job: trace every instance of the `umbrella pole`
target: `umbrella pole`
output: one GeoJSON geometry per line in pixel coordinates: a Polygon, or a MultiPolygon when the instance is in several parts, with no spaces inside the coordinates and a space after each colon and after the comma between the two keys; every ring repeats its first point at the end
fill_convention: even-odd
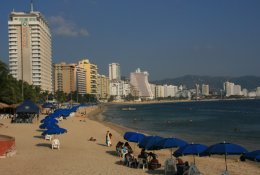
{"type": "Polygon", "coordinates": [[[225,158],[226,170],[227,172],[227,163],[226,159],[226,155],[225,153],[225,158]]]}
{"type": "Polygon", "coordinates": [[[195,166],[195,157],[193,153],[194,164],[195,166]]]}

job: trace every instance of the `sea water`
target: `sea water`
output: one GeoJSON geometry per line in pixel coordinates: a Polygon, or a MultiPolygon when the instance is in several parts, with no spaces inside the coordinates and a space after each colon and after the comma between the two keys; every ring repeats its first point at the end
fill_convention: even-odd
{"type": "Polygon", "coordinates": [[[223,100],[219,101],[206,101],[184,102],[165,103],[153,104],[110,105],[104,114],[104,120],[126,127],[133,130],[151,135],[156,135],[164,137],[175,137],[183,139],[190,143],[200,143],[208,145],[222,142],[226,142],[239,144],[250,150],[260,149],[260,100],[223,100]],[[127,107],[135,108],[137,110],[121,110],[127,107]]]}

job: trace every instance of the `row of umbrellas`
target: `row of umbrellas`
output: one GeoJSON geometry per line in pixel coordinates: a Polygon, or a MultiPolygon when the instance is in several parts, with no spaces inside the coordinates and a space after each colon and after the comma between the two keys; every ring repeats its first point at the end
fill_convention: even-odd
{"type": "MultiPolygon", "coordinates": [[[[62,134],[67,132],[67,130],[58,126],[58,122],[57,118],[62,117],[60,116],[67,118],[65,117],[69,117],[72,112],[76,112],[79,107],[83,107],[90,106],[90,104],[83,104],[75,106],[74,106],[70,108],[64,108],[56,109],[54,112],[47,116],[43,119],[41,121],[42,124],[38,127],[41,129],[48,129],[44,131],[43,131],[42,135],[45,135],[62,134]]],[[[50,104],[46,104],[45,107],[49,107],[52,105],[50,104]]]]}
{"type": "Polygon", "coordinates": [[[133,142],[138,143],[138,146],[147,150],[157,150],[169,148],[179,148],[172,154],[176,157],[187,155],[193,155],[194,159],[194,164],[195,162],[195,155],[200,156],[207,156],[216,154],[219,155],[225,155],[225,159],[226,171],[227,169],[227,164],[226,159],[227,155],[241,155],[243,154],[246,159],[257,161],[260,161],[260,150],[249,152],[244,148],[241,146],[237,144],[222,142],[224,143],[219,143],[209,146],[209,147],[205,145],[201,144],[192,144],[194,143],[189,144],[185,141],[177,138],[164,138],[157,136],[145,136],[144,134],[135,132],[126,132],[124,135],[124,139],[130,142],[133,142]]]}

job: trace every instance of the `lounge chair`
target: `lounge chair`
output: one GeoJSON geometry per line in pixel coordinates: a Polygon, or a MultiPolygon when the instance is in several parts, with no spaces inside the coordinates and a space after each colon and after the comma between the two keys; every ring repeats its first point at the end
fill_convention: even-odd
{"type": "Polygon", "coordinates": [[[52,149],[56,148],[59,149],[60,149],[60,141],[56,138],[57,139],[53,139],[52,142],[52,149]]]}
{"type": "Polygon", "coordinates": [[[147,169],[148,167],[148,163],[146,159],[142,158],[138,158],[138,168],[141,168],[142,167],[144,171],[146,167],[147,169]]]}
{"type": "Polygon", "coordinates": [[[54,136],[46,134],[45,136],[45,140],[50,140],[51,141],[53,137],[54,136]]]}
{"type": "Polygon", "coordinates": [[[202,174],[198,169],[195,164],[191,164],[188,171],[188,175],[202,175],[202,174]]]}
{"type": "Polygon", "coordinates": [[[167,175],[168,172],[172,173],[170,174],[175,174],[176,172],[176,161],[175,163],[174,159],[170,158],[172,159],[167,159],[164,164],[165,168],[165,175],[167,175]]]}

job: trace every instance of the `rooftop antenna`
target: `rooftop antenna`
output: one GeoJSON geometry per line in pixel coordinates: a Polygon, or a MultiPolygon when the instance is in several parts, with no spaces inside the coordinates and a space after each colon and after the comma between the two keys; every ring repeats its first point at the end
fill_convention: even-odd
{"type": "Polygon", "coordinates": [[[31,8],[30,12],[33,12],[33,0],[31,0],[30,6],[31,8]]]}

